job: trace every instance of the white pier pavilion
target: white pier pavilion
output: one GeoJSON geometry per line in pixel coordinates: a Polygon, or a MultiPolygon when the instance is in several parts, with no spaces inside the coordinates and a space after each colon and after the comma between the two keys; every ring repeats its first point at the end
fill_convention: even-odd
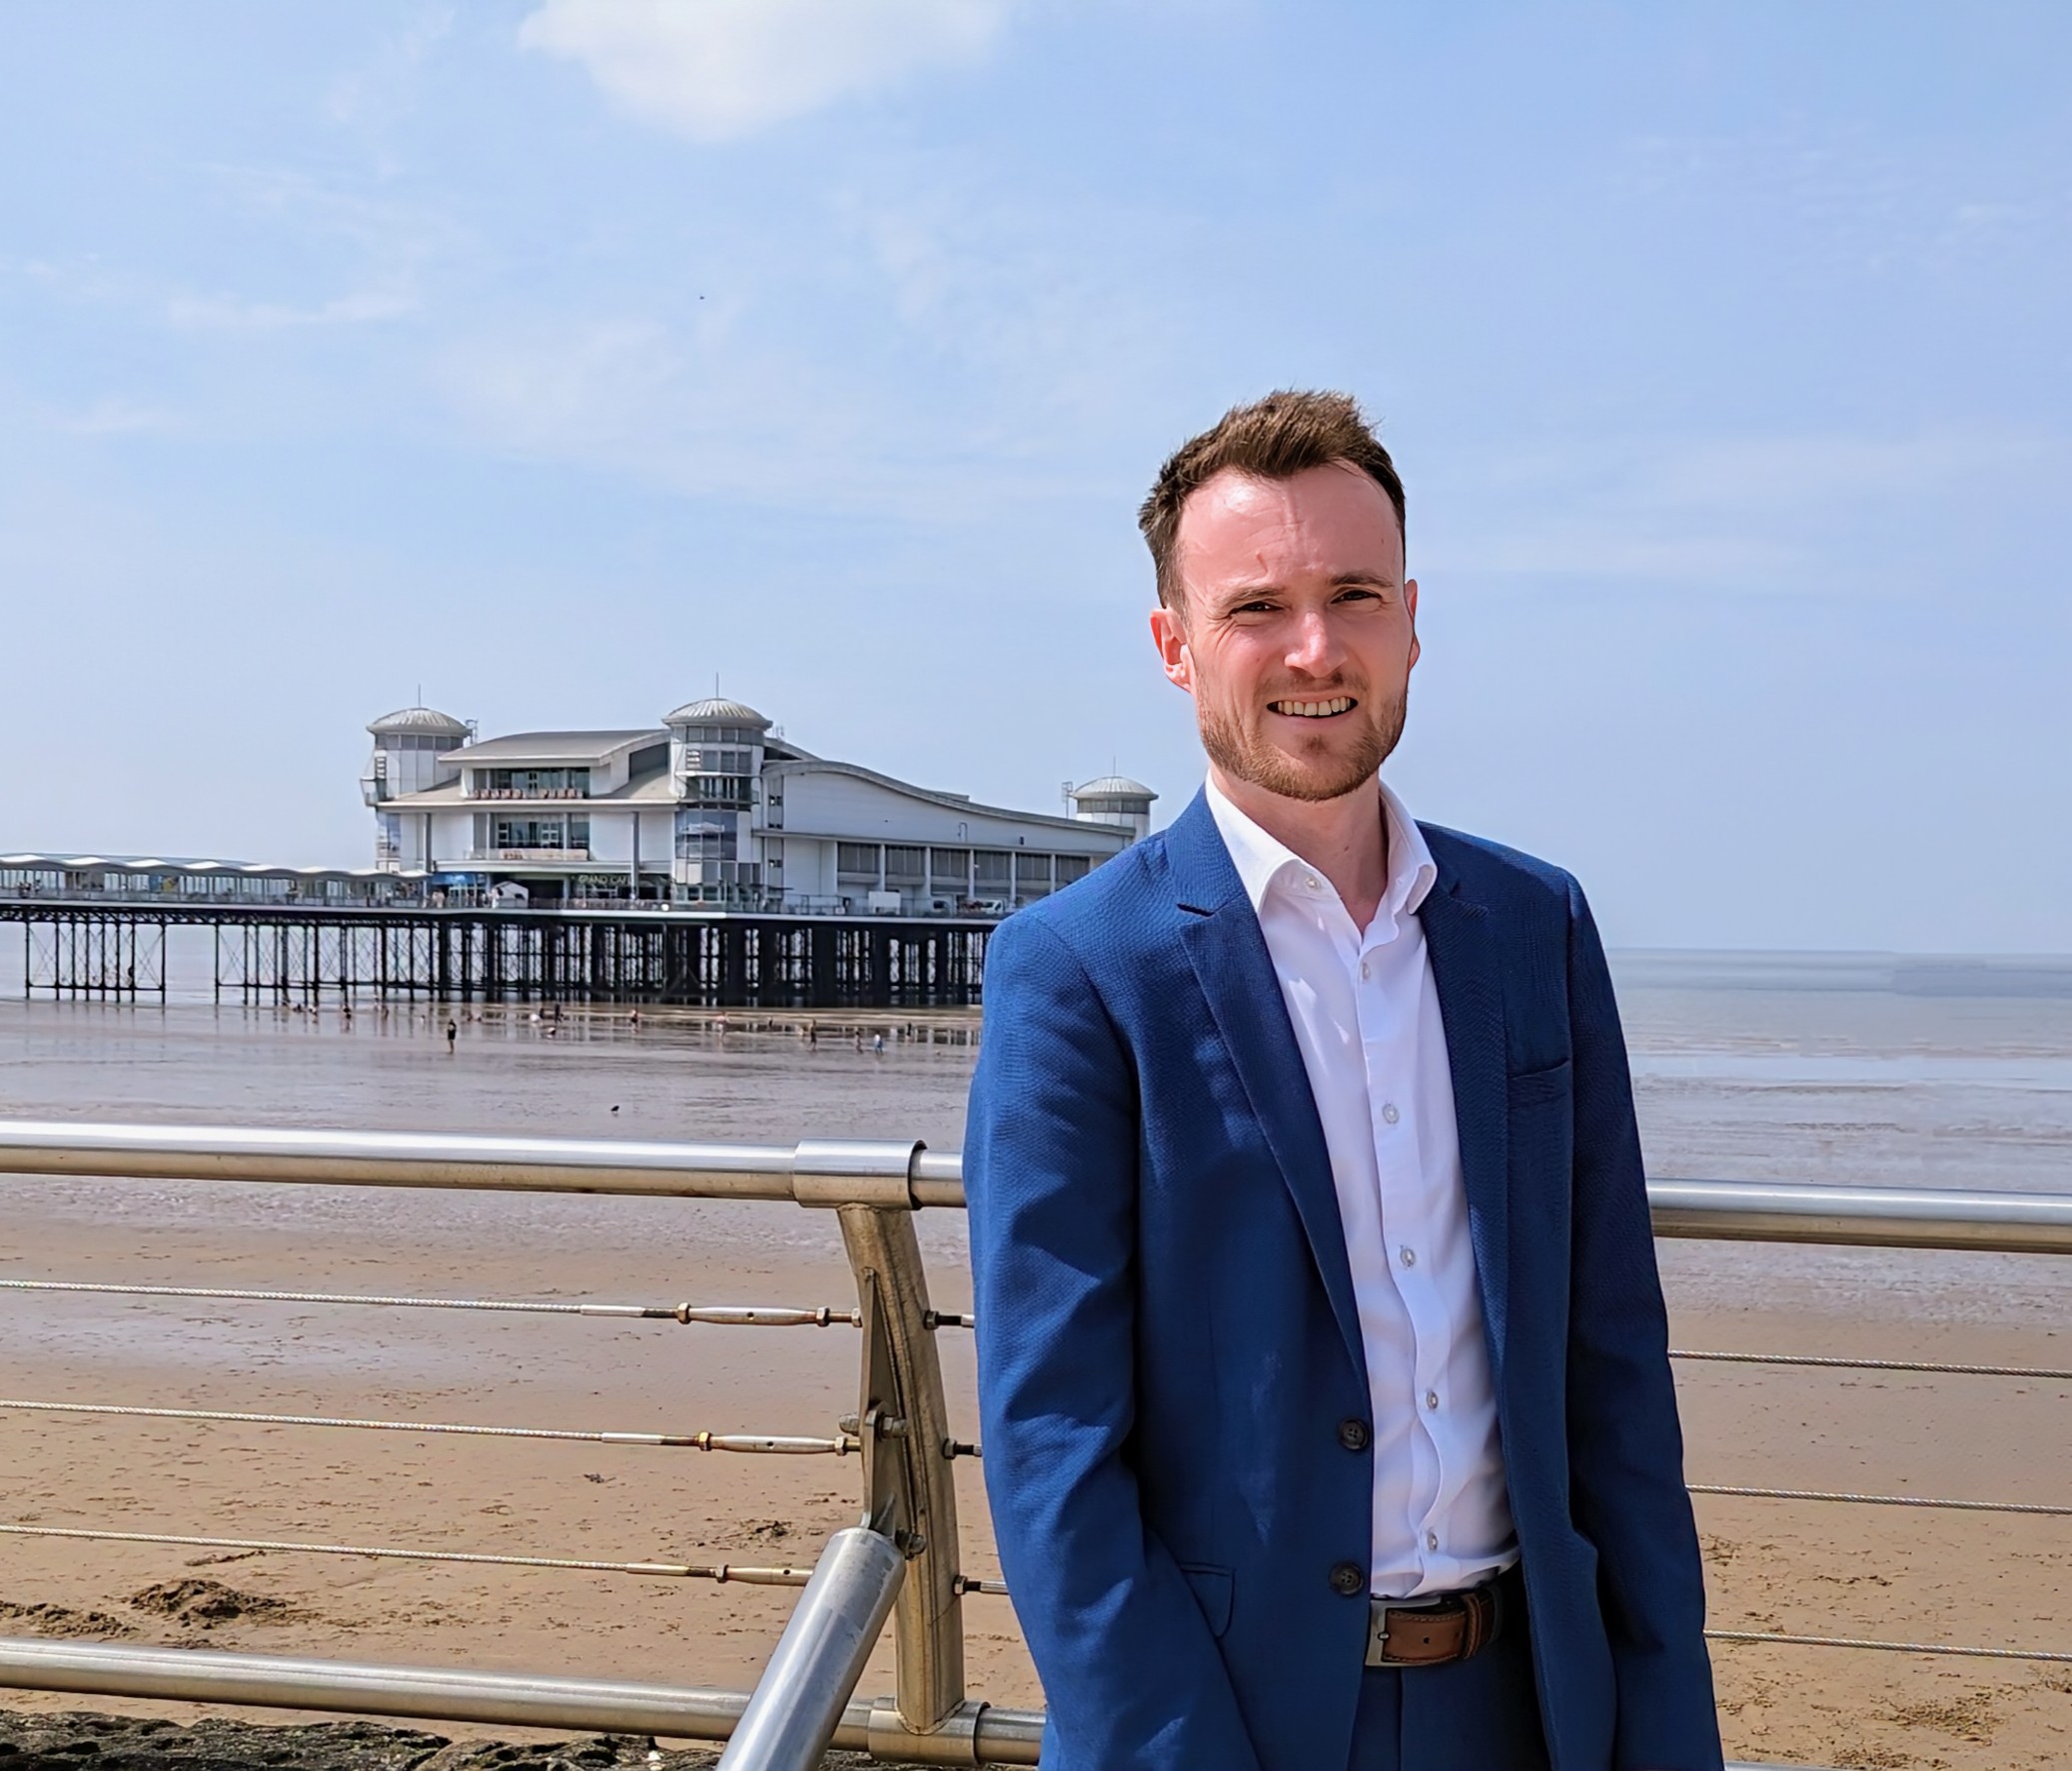
{"type": "Polygon", "coordinates": [[[481,738],[471,724],[425,706],[406,708],[371,723],[375,749],[361,786],[376,819],[376,866],[430,876],[443,889],[492,902],[679,902],[761,911],[999,916],[1077,880],[1149,831],[1153,790],[1114,774],[1067,791],[1070,816],[1012,810],[898,780],[862,765],[818,756],[777,733],[768,718],[740,702],[714,696],[678,706],[655,727],[596,731],[539,731],[481,738]]]}

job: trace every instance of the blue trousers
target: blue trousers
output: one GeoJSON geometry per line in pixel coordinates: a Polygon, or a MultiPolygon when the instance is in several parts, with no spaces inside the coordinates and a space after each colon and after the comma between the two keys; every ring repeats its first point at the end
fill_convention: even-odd
{"type": "Polygon", "coordinates": [[[1549,1763],[1540,1716],[1524,1609],[1520,1605],[1500,1638],[1469,1659],[1439,1666],[1412,1668],[1370,1667],[1364,1671],[1349,1771],[1547,1771],[1549,1763]]]}

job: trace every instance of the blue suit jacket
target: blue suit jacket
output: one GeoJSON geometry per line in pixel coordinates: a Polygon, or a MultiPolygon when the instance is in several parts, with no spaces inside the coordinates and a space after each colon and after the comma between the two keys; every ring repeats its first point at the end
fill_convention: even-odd
{"type": "MultiPolygon", "coordinates": [[[[1341,1444],[1338,1423],[1371,1407],[1350,1272],[1324,1136],[1259,924],[1203,798],[1173,825],[999,928],[986,957],[984,1034],[966,1136],[986,1475],[1002,1562],[1050,1707],[1042,1764],[1054,1771],[1336,1771],[1348,1762],[1368,1624],[1367,1600],[1333,1590],[1333,1566],[1370,1556],[1373,1455],[1341,1444]]],[[[1601,945],[1578,887],[1560,870],[1481,840],[1425,826],[1440,877],[1420,910],[1447,1034],[1466,1193],[1513,1511],[1522,1548],[1543,1720],[1554,1771],[1717,1771],[1722,1758],[1702,1628],[1703,1597],[1623,1044],[1601,945]]]]}

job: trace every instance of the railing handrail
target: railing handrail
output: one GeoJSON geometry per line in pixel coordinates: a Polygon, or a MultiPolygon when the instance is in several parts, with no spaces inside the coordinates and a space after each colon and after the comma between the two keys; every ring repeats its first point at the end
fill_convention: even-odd
{"type": "Polygon", "coordinates": [[[928,1155],[917,1142],[805,1140],[793,1145],[690,1143],[302,1129],[0,1121],[0,1174],[74,1174],[160,1180],[194,1180],[782,1201],[823,1206],[962,1206],[960,1159],[928,1155]]]}
{"type": "Polygon", "coordinates": [[[2072,1195],[1980,1190],[1922,1189],[1664,1178],[1647,1183],[1654,1233],[1660,1237],[1927,1249],[2072,1254],[2072,1195]]]}
{"type": "MultiPolygon", "coordinates": [[[[950,1208],[965,1204],[962,1156],[902,1140],[803,1141],[794,1145],[520,1137],[494,1135],[0,1120],[0,1173],[597,1194],[950,1208]]],[[[1892,1188],[1664,1177],[1647,1183],[1655,1233],[1672,1238],[2072,1254],[2072,1194],[1892,1188]]]]}
{"type": "MultiPolygon", "coordinates": [[[[472,1669],[344,1662],[205,1650],[46,1639],[0,1639],[0,1688],[376,1714],[420,1719],[639,1734],[705,1741],[727,1740],[750,1700],[749,1693],[552,1675],[500,1673],[472,1669]]],[[[897,1739],[904,1763],[1035,1765],[1043,1714],[968,1702],[934,1734],[907,1734],[888,1703],[851,1698],[845,1705],[829,1744],[840,1751],[866,1752],[897,1739]]]]}

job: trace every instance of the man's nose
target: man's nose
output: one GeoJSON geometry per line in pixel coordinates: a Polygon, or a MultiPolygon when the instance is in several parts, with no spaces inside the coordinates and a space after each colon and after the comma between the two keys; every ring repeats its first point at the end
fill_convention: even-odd
{"type": "Polygon", "coordinates": [[[1313,675],[1328,675],[1337,669],[1341,657],[1337,635],[1327,613],[1318,609],[1298,614],[1290,636],[1285,661],[1289,667],[1313,675]]]}

